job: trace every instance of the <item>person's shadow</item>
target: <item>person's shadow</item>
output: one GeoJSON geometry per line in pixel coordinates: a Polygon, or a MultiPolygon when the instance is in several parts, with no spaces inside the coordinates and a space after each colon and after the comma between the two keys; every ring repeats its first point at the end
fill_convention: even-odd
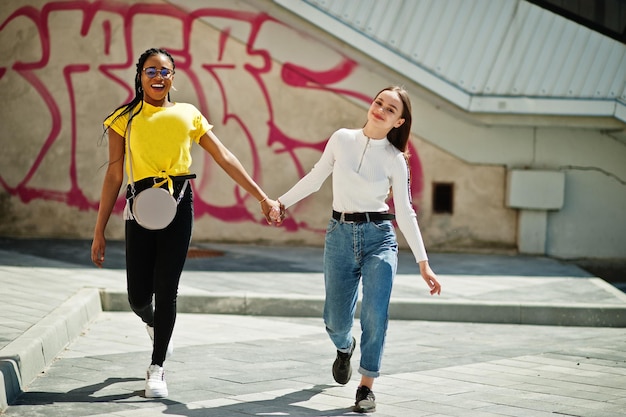
{"type": "Polygon", "coordinates": [[[308,417],[352,416],[363,415],[352,411],[352,407],[320,411],[300,404],[310,400],[316,395],[324,393],[324,389],[332,387],[331,385],[316,385],[310,388],[288,393],[284,395],[266,400],[246,401],[246,402],[231,400],[232,403],[208,408],[190,408],[185,404],[173,401],[162,401],[168,408],[161,413],[168,415],[191,417],[240,417],[244,415],[308,417]]]}
{"type": "Polygon", "coordinates": [[[100,396],[94,396],[95,393],[117,383],[140,381],[145,381],[141,378],[107,378],[103,382],[73,389],[65,393],[59,392],[27,391],[20,394],[16,401],[8,407],[48,405],[59,403],[96,403],[121,401],[143,395],[143,391],[128,392],[121,394],[117,389],[115,394],[100,396]]]}
{"type": "MultiPolygon", "coordinates": [[[[95,395],[96,393],[117,383],[144,381],[140,378],[108,378],[102,382],[74,389],[64,393],[55,393],[39,391],[28,391],[21,394],[15,403],[10,405],[9,410],[13,407],[47,405],[65,403],[98,403],[100,408],[103,403],[111,403],[110,412],[116,412],[128,411],[127,407],[119,410],[115,410],[114,404],[144,403],[148,401],[159,402],[167,407],[164,411],[159,410],[159,414],[190,417],[240,417],[244,415],[272,415],[306,417],[354,416],[361,414],[353,412],[351,407],[321,411],[299,405],[324,392],[333,385],[316,385],[310,388],[287,393],[281,396],[264,400],[248,401],[241,401],[234,399],[222,399],[215,401],[223,404],[212,407],[198,407],[194,405],[190,407],[186,404],[168,399],[140,399],[136,397],[144,397],[144,390],[122,393],[116,389],[114,394],[106,395],[95,395]]],[[[72,408],[77,411],[77,406],[72,408]]]]}

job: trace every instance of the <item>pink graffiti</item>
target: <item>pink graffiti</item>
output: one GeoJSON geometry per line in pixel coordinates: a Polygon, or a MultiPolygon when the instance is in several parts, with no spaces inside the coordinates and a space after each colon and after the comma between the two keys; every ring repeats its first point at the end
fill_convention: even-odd
{"type": "MultiPolygon", "coordinates": [[[[328,138],[322,138],[314,143],[286,135],[275,122],[272,99],[263,78],[276,64],[270,50],[257,48],[257,40],[267,22],[285,25],[265,13],[253,13],[227,9],[203,8],[186,11],[169,4],[157,3],[130,4],[113,0],[77,1],[50,1],[39,9],[29,6],[19,7],[0,24],[0,32],[19,19],[29,19],[38,30],[41,49],[40,59],[30,62],[15,61],[11,66],[0,67],[0,80],[13,71],[29,83],[40,97],[50,115],[51,127],[41,147],[21,181],[12,188],[0,174],[0,185],[11,195],[26,203],[36,199],[61,202],[81,210],[97,210],[99,203],[88,198],[80,187],[77,165],[77,131],[78,117],[74,76],[91,71],[94,64],[87,62],[75,62],[62,67],[62,78],[69,94],[71,112],[70,163],[68,174],[70,188],[66,191],[53,190],[29,185],[52,147],[60,138],[62,122],[66,122],[55,97],[39,77],[40,70],[48,68],[51,56],[50,14],[62,12],[82,12],[80,37],[94,36],[94,30],[101,34],[103,41],[101,54],[111,56],[114,31],[110,17],[103,18],[100,28],[93,24],[98,14],[119,16],[123,23],[124,60],[97,65],[97,71],[126,93],[128,102],[134,95],[132,80],[125,80],[116,75],[117,71],[134,67],[135,59],[142,51],[134,47],[132,36],[137,18],[148,16],[166,17],[180,22],[182,30],[179,36],[172,34],[174,47],[161,44],[175,57],[177,72],[185,74],[197,95],[197,106],[211,121],[211,108],[201,84],[201,75],[210,75],[218,87],[223,108],[222,124],[235,123],[245,135],[252,155],[251,176],[262,186],[262,162],[259,156],[259,147],[269,146],[277,154],[285,154],[301,177],[310,168],[303,166],[297,155],[298,150],[304,148],[322,151],[328,138]],[[229,28],[221,32],[217,46],[217,61],[201,64],[202,74],[192,67],[193,58],[190,49],[193,24],[201,18],[231,19],[234,24],[248,24],[250,31],[246,43],[246,51],[256,64],[248,63],[239,68],[225,59],[228,44],[232,40],[229,28]],[[244,117],[231,111],[229,105],[230,100],[223,74],[242,70],[256,82],[269,115],[267,138],[254,138],[244,117]]],[[[281,70],[282,81],[289,87],[324,91],[330,94],[346,96],[369,103],[371,98],[358,92],[332,87],[351,76],[357,65],[355,61],[345,58],[339,64],[323,71],[315,71],[293,63],[283,63],[281,70]]],[[[197,191],[195,197],[195,216],[212,216],[226,222],[263,222],[256,213],[251,213],[244,204],[250,197],[233,184],[234,203],[224,206],[210,203],[197,191]]],[[[417,196],[422,190],[421,162],[412,148],[411,168],[413,173],[412,194],[417,196]]],[[[194,190],[201,189],[212,181],[210,156],[204,155],[204,170],[198,174],[194,190]]],[[[285,222],[285,228],[292,231],[303,229],[316,230],[305,222],[290,218],[285,222]]],[[[122,196],[115,205],[115,212],[120,213],[125,203],[122,196]]]]}

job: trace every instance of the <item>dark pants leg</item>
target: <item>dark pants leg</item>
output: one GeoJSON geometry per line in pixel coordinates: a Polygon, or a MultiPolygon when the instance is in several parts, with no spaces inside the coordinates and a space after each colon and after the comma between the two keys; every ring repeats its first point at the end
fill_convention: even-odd
{"type": "Polygon", "coordinates": [[[176,217],[169,226],[161,230],[153,231],[145,229],[132,220],[126,220],[126,254],[128,299],[132,309],[147,325],[153,325],[155,336],[152,364],[163,365],[168,344],[171,338],[176,318],[176,301],[179,281],[184,265],[191,237],[193,222],[193,201],[191,193],[191,187],[187,187],[184,197],[178,206],[176,217]],[[151,305],[154,293],[154,311],[151,305]]]}

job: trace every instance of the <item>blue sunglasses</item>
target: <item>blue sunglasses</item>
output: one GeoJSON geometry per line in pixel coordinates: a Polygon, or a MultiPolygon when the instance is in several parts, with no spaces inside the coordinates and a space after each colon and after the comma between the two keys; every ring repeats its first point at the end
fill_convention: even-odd
{"type": "Polygon", "coordinates": [[[148,67],[143,69],[143,70],[148,78],[153,78],[159,74],[164,79],[169,79],[174,73],[174,71],[170,69],[166,68],[157,69],[156,67],[148,67]]]}

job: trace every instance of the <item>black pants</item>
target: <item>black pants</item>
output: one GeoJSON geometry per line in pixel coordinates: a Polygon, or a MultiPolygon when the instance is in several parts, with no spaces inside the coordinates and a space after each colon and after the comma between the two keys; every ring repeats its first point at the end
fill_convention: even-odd
{"type": "MultiPolygon", "coordinates": [[[[179,282],[186,258],[192,233],[193,221],[193,199],[191,187],[187,186],[184,196],[178,206],[176,215],[172,223],[162,230],[148,230],[137,224],[136,220],[127,220],[125,225],[126,241],[126,259],[128,299],[132,310],[147,324],[154,327],[154,346],[152,356],[152,364],[163,365],[168,344],[171,338],[176,318],[176,302],[179,282]],[[154,309],[152,302],[154,294],[154,309]]],[[[175,187],[175,197],[180,191],[180,187],[175,187]]]]}

